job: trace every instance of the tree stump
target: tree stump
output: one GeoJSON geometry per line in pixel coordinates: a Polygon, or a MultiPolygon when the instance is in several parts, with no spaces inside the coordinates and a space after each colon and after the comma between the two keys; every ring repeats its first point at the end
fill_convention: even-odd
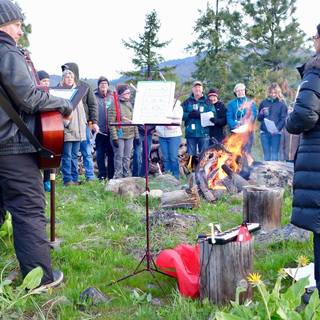
{"type": "Polygon", "coordinates": [[[243,190],[243,215],[244,221],[255,223],[259,223],[262,229],[267,230],[271,230],[280,226],[281,220],[281,209],[283,201],[284,188],[268,188],[264,186],[245,186],[243,190]]]}
{"type": "Polygon", "coordinates": [[[233,241],[222,245],[210,244],[206,241],[200,242],[200,299],[208,298],[210,302],[221,305],[224,304],[228,304],[232,299],[234,302],[236,295],[236,288],[240,286],[246,288],[246,290],[240,294],[240,301],[243,302],[247,299],[250,299],[252,295],[252,289],[246,279],[248,274],[252,272],[253,252],[253,237],[251,240],[244,242],[237,242],[233,241]]]}

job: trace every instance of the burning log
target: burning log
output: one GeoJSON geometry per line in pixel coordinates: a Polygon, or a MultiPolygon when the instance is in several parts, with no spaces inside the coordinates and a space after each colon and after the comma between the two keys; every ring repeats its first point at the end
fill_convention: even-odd
{"type": "Polygon", "coordinates": [[[253,239],[243,242],[238,242],[234,241],[221,245],[210,244],[207,240],[200,243],[200,264],[201,268],[200,273],[200,299],[208,298],[211,303],[218,304],[228,304],[231,300],[235,301],[236,289],[239,286],[245,287],[246,291],[240,294],[240,298],[241,302],[251,298],[252,294],[251,286],[248,286],[246,279],[247,275],[252,272],[253,258],[253,239]]]}
{"type": "Polygon", "coordinates": [[[161,206],[164,210],[165,209],[190,208],[188,209],[199,207],[200,202],[200,198],[197,190],[197,186],[195,186],[190,189],[184,190],[177,190],[163,193],[162,197],[161,198],[161,206]]]}
{"type": "Polygon", "coordinates": [[[243,215],[244,221],[251,222],[255,222],[260,224],[262,229],[267,230],[271,230],[280,226],[281,220],[281,206],[282,208],[284,189],[282,188],[269,188],[262,186],[245,186],[243,190],[243,215]]]}
{"type": "Polygon", "coordinates": [[[249,184],[250,183],[238,174],[232,171],[230,167],[223,163],[222,168],[226,174],[227,174],[231,181],[232,185],[233,185],[237,188],[237,192],[241,192],[242,191],[244,186],[248,186],[249,184]]]}

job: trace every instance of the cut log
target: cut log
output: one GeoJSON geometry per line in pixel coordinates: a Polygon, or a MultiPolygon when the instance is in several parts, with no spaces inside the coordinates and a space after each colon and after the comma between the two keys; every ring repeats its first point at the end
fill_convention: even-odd
{"type": "Polygon", "coordinates": [[[262,229],[267,230],[271,230],[280,226],[281,222],[281,209],[283,201],[284,188],[269,188],[262,186],[245,186],[243,189],[243,215],[244,221],[251,222],[259,223],[262,229]]]}
{"type": "Polygon", "coordinates": [[[223,163],[222,168],[231,180],[233,185],[235,186],[238,192],[240,192],[242,191],[244,186],[248,186],[250,183],[245,179],[238,174],[232,171],[230,167],[223,163]]]}
{"type": "Polygon", "coordinates": [[[239,286],[243,287],[247,290],[240,294],[240,301],[243,302],[247,299],[250,299],[252,295],[252,290],[246,279],[248,274],[252,272],[253,254],[253,237],[251,240],[244,242],[230,242],[223,245],[210,244],[207,240],[200,243],[200,299],[208,298],[210,302],[221,305],[228,304],[231,300],[235,301],[236,289],[239,286]]]}
{"type": "Polygon", "coordinates": [[[200,198],[197,190],[197,186],[195,186],[190,189],[184,190],[177,190],[169,192],[166,192],[162,195],[161,200],[161,207],[165,209],[187,208],[194,208],[199,207],[200,202],[200,198]]]}

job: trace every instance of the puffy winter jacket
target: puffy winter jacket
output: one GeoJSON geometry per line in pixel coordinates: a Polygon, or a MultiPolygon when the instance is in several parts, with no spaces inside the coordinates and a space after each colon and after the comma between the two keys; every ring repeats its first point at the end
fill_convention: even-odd
{"type": "Polygon", "coordinates": [[[320,54],[313,58],[300,70],[303,77],[299,92],[294,106],[294,110],[289,115],[286,124],[287,131],[293,134],[302,134],[295,159],[294,169],[293,192],[293,207],[291,221],[296,226],[312,231],[316,233],[320,233],[320,54]]]}

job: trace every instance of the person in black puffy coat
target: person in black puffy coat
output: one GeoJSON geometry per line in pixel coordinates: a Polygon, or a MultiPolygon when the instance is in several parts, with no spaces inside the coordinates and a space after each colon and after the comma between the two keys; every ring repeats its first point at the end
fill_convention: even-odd
{"type": "Polygon", "coordinates": [[[295,225],[301,228],[314,232],[314,252],[315,278],[318,291],[320,288],[320,23],[317,27],[317,34],[313,37],[316,53],[308,62],[298,69],[302,77],[302,81],[300,87],[294,106],[294,110],[290,113],[286,123],[286,127],[289,133],[296,134],[301,134],[299,146],[295,157],[294,168],[293,195],[293,208],[291,222],[295,225]]]}

